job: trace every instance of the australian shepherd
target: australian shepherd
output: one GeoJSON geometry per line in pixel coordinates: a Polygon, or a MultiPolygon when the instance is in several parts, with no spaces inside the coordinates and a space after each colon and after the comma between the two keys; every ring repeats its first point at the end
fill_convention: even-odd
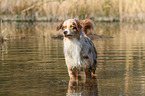
{"type": "MultiPolygon", "coordinates": [[[[80,21],[76,19],[68,19],[61,23],[57,28],[57,30],[58,30],[62,29],[63,31],[64,52],[66,65],[67,65],[68,71],[70,78],[71,79],[80,78],[79,72],[84,71],[86,75],[87,78],[93,78],[94,76],[97,64],[97,53],[94,45],[90,38],[86,36],[85,32],[83,31],[86,31],[85,27],[86,25],[80,21]]],[[[90,23],[86,23],[87,24],[89,24],[90,23]]]]}

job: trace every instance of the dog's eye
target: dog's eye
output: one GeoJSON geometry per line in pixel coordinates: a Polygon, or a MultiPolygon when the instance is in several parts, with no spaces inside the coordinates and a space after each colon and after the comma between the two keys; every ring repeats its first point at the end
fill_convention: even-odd
{"type": "Polygon", "coordinates": [[[70,28],[75,29],[77,28],[74,26],[70,26],[70,28]]]}
{"type": "Polygon", "coordinates": [[[74,27],[72,25],[69,27],[74,27]]]}
{"type": "Polygon", "coordinates": [[[71,25],[70,27],[71,29],[75,29],[77,28],[73,25],[71,25]]]}
{"type": "Polygon", "coordinates": [[[63,30],[67,28],[67,26],[63,26],[62,28],[63,30]]]}
{"type": "Polygon", "coordinates": [[[78,29],[75,27],[73,27],[73,29],[78,29]]]}

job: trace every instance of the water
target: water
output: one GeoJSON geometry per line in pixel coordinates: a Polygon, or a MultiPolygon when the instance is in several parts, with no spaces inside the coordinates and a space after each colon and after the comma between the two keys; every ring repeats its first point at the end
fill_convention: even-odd
{"type": "Polygon", "coordinates": [[[59,23],[37,23],[33,24],[25,23],[4,23],[1,29],[6,29],[4,35],[8,34],[7,36],[8,40],[2,44],[0,42],[0,96],[24,96],[22,95],[30,96],[71,96],[144,96],[145,92],[145,30],[145,24],[123,24],[121,25],[116,23],[102,24],[96,24],[96,34],[108,36],[112,36],[115,38],[98,38],[93,41],[98,53],[98,67],[96,73],[97,79],[93,80],[89,80],[69,81],[67,70],[64,59],[63,50],[63,43],[61,39],[55,39],[51,37],[61,34],[61,32],[56,32],[56,27],[59,23]]]}

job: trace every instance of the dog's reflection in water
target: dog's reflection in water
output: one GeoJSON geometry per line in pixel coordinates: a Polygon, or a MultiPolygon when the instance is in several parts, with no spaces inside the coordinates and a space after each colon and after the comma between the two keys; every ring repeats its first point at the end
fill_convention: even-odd
{"type": "Polygon", "coordinates": [[[70,80],[68,86],[68,90],[66,96],[98,96],[98,92],[97,79],[90,79],[88,80],[83,80],[85,81],[81,80],[80,81],[78,80],[70,80]]]}

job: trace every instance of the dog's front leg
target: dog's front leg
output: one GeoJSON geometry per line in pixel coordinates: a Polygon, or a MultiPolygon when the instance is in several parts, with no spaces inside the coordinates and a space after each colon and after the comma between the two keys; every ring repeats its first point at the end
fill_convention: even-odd
{"type": "Polygon", "coordinates": [[[67,59],[66,62],[66,63],[68,70],[68,72],[70,79],[75,79],[76,75],[75,70],[74,72],[73,68],[71,68],[69,63],[67,59]]]}
{"type": "Polygon", "coordinates": [[[92,74],[91,76],[92,71],[92,67],[90,66],[88,67],[86,67],[85,72],[87,80],[88,79],[92,79],[92,74]]]}
{"type": "Polygon", "coordinates": [[[75,69],[74,71],[72,68],[68,68],[68,70],[69,76],[71,80],[74,79],[75,79],[76,75],[75,69]]]}

